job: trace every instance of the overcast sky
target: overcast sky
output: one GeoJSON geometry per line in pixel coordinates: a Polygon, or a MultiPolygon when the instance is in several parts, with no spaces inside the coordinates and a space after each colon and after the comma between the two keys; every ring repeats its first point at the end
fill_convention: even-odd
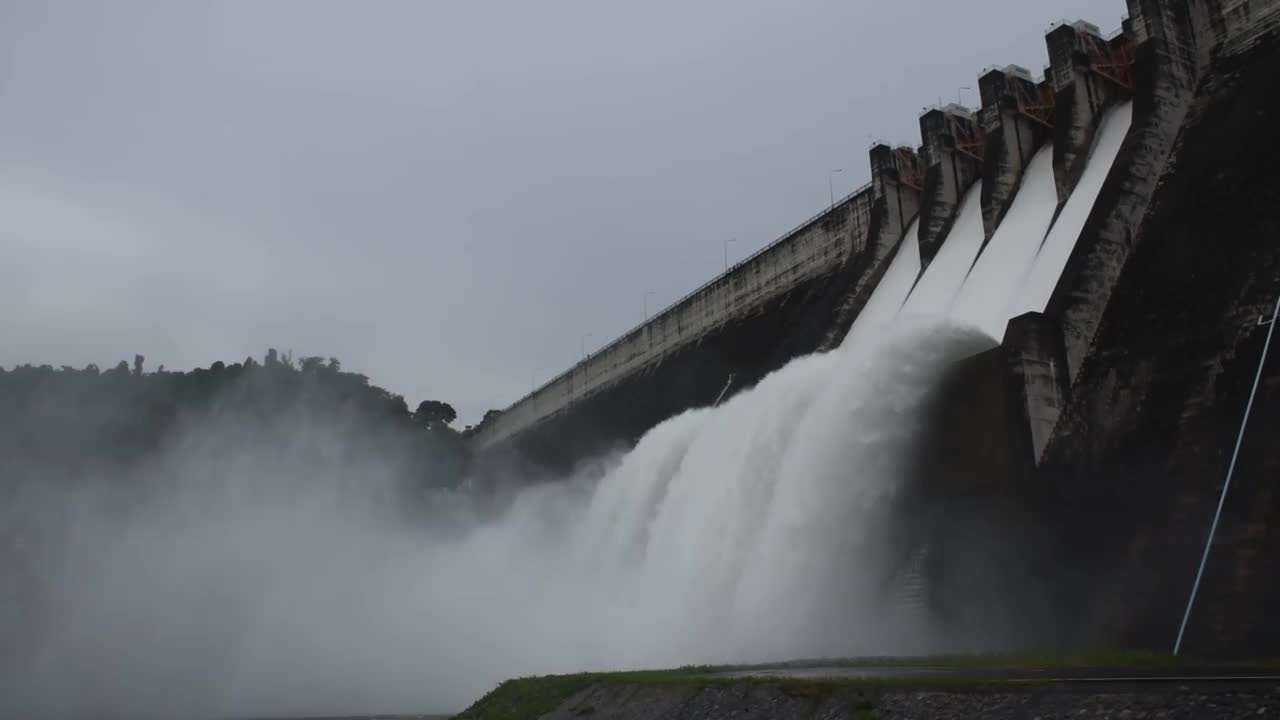
{"type": "Polygon", "coordinates": [[[1052,20],[1082,17],[1114,30],[1124,9],[1122,0],[867,0],[426,1],[227,0],[223,2],[0,0],[0,364],[109,365],[138,353],[173,370],[262,355],[268,347],[333,357],[411,401],[440,398],[456,405],[466,422],[508,403],[578,360],[584,340],[589,351],[617,335],[721,270],[726,237],[732,263],[825,206],[830,168],[839,194],[868,180],[866,149],[872,137],[918,144],[918,113],[938,99],[976,101],[977,77],[986,65],[1019,63],[1039,73],[1046,61],[1042,34],[1052,20]]]}

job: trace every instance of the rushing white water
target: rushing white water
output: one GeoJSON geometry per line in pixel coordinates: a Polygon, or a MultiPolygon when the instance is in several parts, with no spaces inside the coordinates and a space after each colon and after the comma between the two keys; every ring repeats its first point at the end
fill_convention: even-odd
{"type": "MultiPolygon", "coordinates": [[[[885,586],[903,556],[885,519],[915,453],[926,395],[950,363],[991,346],[1000,306],[1020,280],[1039,310],[1071,247],[1128,122],[1127,107],[1109,115],[1084,180],[1032,264],[1030,256],[1054,203],[1043,186],[1053,180],[1043,152],[1034,160],[1013,209],[982,260],[973,265],[983,236],[977,186],[967,193],[951,236],[913,290],[921,266],[914,224],[842,347],[830,353],[799,358],[715,409],[690,410],[657,426],[601,473],[523,490],[503,513],[445,538],[391,525],[349,497],[388,472],[383,458],[335,461],[329,434],[300,425],[294,447],[213,442],[225,429],[201,428],[150,463],[168,494],[124,515],[87,506],[50,515],[62,543],[48,560],[44,585],[53,629],[26,667],[0,673],[0,712],[189,716],[446,711],[462,707],[502,678],[533,673],[950,649],[937,628],[898,614],[885,586]],[[984,332],[906,316],[947,317],[954,303],[956,318],[977,324],[984,332]]],[[[23,511],[38,512],[62,501],[45,497],[23,511]]]]}
{"type": "Polygon", "coordinates": [[[933,316],[944,315],[959,291],[980,250],[985,234],[982,223],[981,210],[980,183],[974,183],[965,194],[958,210],[956,219],[933,260],[912,290],[901,310],[902,316],[933,316]]]}
{"type": "Polygon", "coordinates": [[[10,706],[58,717],[79,712],[199,716],[371,713],[459,709],[505,677],[535,673],[940,649],[934,628],[897,616],[885,593],[897,553],[883,523],[923,422],[918,407],[949,363],[988,346],[990,340],[967,329],[899,324],[869,333],[831,353],[800,358],[716,408],[688,411],[657,426],[598,478],[578,478],[524,490],[501,516],[444,539],[388,524],[350,498],[352,478],[372,487],[384,469],[375,457],[364,465],[332,464],[329,437],[313,428],[298,430],[299,449],[210,441],[227,429],[205,428],[154,463],[168,492],[126,514],[89,510],[60,514],[54,526],[64,543],[46,565],[52,627],[29,670],[0,676],[0,715],[10,706]]]}
{"type": "Polygon", "coordinates": [[[1131,124],[1132,102],[1119,105],[1106,113],[1094,141],[1087,164],[1078,182],[1046,237],[1023,284],[1006,313],[1011,317],[1032,311],[1044,311],[1060,276],[1067,262],[1131,124]]]}
{"type": "Polygon", "coordinates": [[[892,260],[862,311],[857,316],[849,332],[846,342],[856,342],[859,335],[882,327],[892,322],[904,303],[919,275],[921,264],[918,241],[918,219],[909,224],[892,260]]]}
{"type": "Polygon", "coordinates": [[[1032,159],[1028,165],[1013,202],[967,277],[949,315],[959,322],[973,325],[995,338],[1002,338],[1009,316],[1008,310],[1013,297],[1026,279],[1052,221],[1057,204],[1052,145],[1045,145],[1032,159]]]}

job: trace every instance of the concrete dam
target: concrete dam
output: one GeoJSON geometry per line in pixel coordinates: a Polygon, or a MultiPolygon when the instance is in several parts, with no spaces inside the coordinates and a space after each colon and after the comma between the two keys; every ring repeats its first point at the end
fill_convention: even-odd
{"type": "MultiPolygon", "coordinates": [[[[910,459],[894,472],[909,479],[894,495],[893,561],[880,570],[906,606],[962,629],[954,643],[998,636],[1003,644],[1120,645],[1167,651],[1171,646],[1229,467],[1235,472],[1186,642],[1197,654],[1272,653],[1280,646],[1280,582],[1269,572],[1280,560],[1280,455],[1267,445],[1280,434],[1280,361],[1264,354],[1280,284],[1280,160],[1280,0],[1130,0],[1122,29],[1108,35],[1087,22],[1059,22],[1045,35],[1049,62],[1042,78],[1019,66],[989,67],[979,78],[981,107],[937,106],[919,117],[920,145],[878,144],[869,151],[872,181],[479,425],[471,439],[483,458],[514,455],[554,468],[644,438],[628,458],[697,445],[696,433],[733,433],[697,411],[663,422],[695,407],[763,404],[762,396],[821,404],[825,389],[859,373],[892,384],[905,379],[861,357],[862,347],[896,348],[892,329],[930,316],[982,331],[952,339],[965,353],[930,352],[947,363],[911,424],[910,459]]],[[[790,468],[797,474],[855,473],[878,456],[851,435],[837,462],[790,468]]],[[[896,407],[863,398],[862,413],[898,433],[896,407]]],[[[788,439],[831,429],[782,417],[774,431],[788,439]]],[[[695,465],[683,449],[674,455],[677,479],[695,465]]],[[[743,445],[731,462],[784,462],[761,458],[743,445]]],[[[817,503],[795,522],[830,521],[817,503]]],[[[636,477],[637,493],[670,493],[636,477]]],[[[799,562],[780,544],[775,563],[799,562]]]]}

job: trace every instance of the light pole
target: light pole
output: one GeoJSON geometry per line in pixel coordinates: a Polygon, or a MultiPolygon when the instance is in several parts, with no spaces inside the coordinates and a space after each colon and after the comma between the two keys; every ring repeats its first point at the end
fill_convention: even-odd
{"type": "Polygon", "coordinates": [[[732,238],[723,240],[724,256],[724,269],[726,273],[728,269],[728,261],[727,248],[729,243],[736,242],[736,237],[732,238]]]}
{"type": "Polygon", "coordinates": [[[656,293],[651,290],[645,292],[644,297],[644,321],[647,322],[649,318],[647,307],[647,298],[656,293]]]}
{"type": "Polygon", "coordinates": [[[1173,656],[1179,655],[1185,632],[1198,592],[1225,502],[1256,393],[1262,376],[1275,327],[1280,323],[1280,298],[1277,299],[1270,319],[1259,317],[1258,325],[1270,325],[1266,337],[1250,394],[1241,421],[1240,428],[1219,500],[1204,548],[1198,569],[1174,645],[1173,656]]]}
{"type": "Polygon", "coordinates": [[[842,169],[833,169],[829,171],[829,185],[830,207],[834,210],[834,201],[833,178],[834,174],[842,172],[842,169]]]}
{"type": "Polygon", "coordinates": [[[582,335],[580,345],[582,360],[585,360],[587,355],[585,348],[585,341],[592,335],[594,331],[590,331],[582,335]]]}

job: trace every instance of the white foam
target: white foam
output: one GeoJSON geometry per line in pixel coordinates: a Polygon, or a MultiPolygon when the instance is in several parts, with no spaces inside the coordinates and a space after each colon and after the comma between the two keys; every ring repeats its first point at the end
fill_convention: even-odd
{"type": "MultiPolygon", "coordinates": [[[[284,474],[292,455],[236,464],[225,460],[172,469],[198,479],[197,487],[240,482],[256,492],[230,493],[217,503],[191,503],[199,512],[148,515],[121,537],[69,523],[94,561],[69,577],[62,599],[68,616],[41,652],[36,674],[0,676],[0,690],[58,700],[63,711],[132,714],[148,708],[210,715],[459,708],[506,677],[540,673],[825,656],[937,652],[929,626],[895,621],[885,583],[896,542],[883,533],[886,510],[911,461],[922,421],[921,402],[947,366],[989,345],[987,335],[943,324],[920,324],[904,316],[959,314],[993,326],[995,305],[1044,220],[1043,165],[1036,164],[990,258],[974,267],[983,237],[978,186],[967,191],[950,237],[913,290],[920,264],[914,224],[844,344],[833,353],[801,357],[716,408],[686,412],[654,428],[595,482],[565,482],[526,489],[505,513],[444,542],[399,536],[356,518],[345,503],[263,502],[261,490],[284,474]]],[[[1126,105],[1107,117],[1092,164],[1029,271],[1017,308],[1042,309],[1129,123],[1126,105]]]]}
{"type": "Polygon", "coordinates": [[[1132,103],[1125,103],[1111,110],[1105,115],[1091,151],[1089,159],[1080,179],[1049,232],[1035,259],[1031,269],[1007,312],[1011,318],[1029,311],[1044,312],[1063,271],[1130,126],[1132,118],[1132,103]]]}
{"type": "Polygon", "coordinates": [[[901,311],[902,316],[942,317],[946,316],[979,252],[985,235],[981,215],[980,183],[975,183],[966,193],[959,208],[956,219],[933,260],[929,265],[908,297],[901,311]]]}
{"type": "Polygon", "coordinates": [[[966,278],[950,314],[958,322],[974,325],[995,339],[1002,338],[1009,316],[1007,311],[1028,274],[1052,221],[1057,202],[1052,146],[1048,145],[1037,152],[1028,165],[1012,204],[966,278]]]}
{"type": "Polygon", "coordinates": [[[884,326],[892,322],[905,301],[919,275],[921,265],[917,233],[918,220],[910,223],[887,269],[853,324],[845,342],[857,342],[849,339],[884,326]]]}

